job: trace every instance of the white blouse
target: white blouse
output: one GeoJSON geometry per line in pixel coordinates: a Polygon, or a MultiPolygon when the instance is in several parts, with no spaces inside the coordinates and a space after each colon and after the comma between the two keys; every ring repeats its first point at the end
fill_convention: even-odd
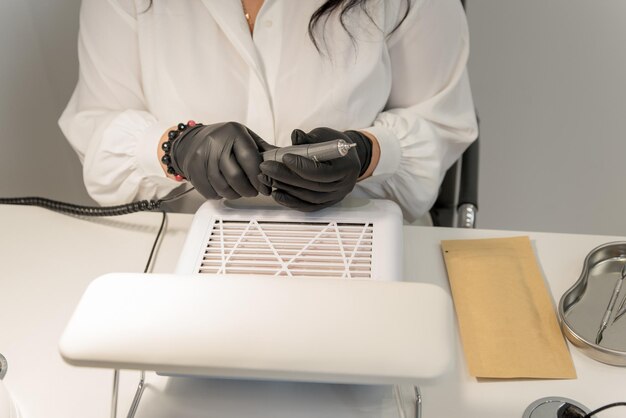
{"type": "Polygon", "coordinates": [[[323,125],[337,130],[360,129],[373,133],[381,145],[381,157],[373,176],[358,183],[352,195],[391,199],[398,203],[409,222],[427,213],[436,198],[444,173],[478,134],[466,67],[469,49],[466,19],[459,0],[413,0],[409,15],[396,31],[390,34],[403,15],[406,0],[369,0],[366,5],[369,16],[357,7],[347,15],[345,23],[352,37],[343,29],[336,15],[318,25],[316,32],[321,51],[316,50],[307,33],[310,16],[325,0],[266,0],[258,14],[252,37],[239,0],[155,0],[147,12],[148,0],[83,0],[80,16],[79,52],[80,70],[78,85],[58,124],[83,162],[85,184],[91,196],[102,205],[118,204],[140,199],[163,197],[181,184],[166,177],[157,158],[157,143],[167,128],[190,119],[208,124],[233,120],[245,124],[268,142],[280,146],[290,145],[290,134],[295,127],[307,131],[323,125]]]}

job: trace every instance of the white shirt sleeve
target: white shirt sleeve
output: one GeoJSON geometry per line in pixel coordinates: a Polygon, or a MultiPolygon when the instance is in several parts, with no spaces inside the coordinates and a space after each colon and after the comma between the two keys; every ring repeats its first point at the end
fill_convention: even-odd
{"type": "Polygon", "coordinates": [[[379,114],[372,127],[363,129],[377,137],[381,147],[381,157],[373,176],[359,183],[356,189],[371,197],[391,199],[399,203],[406,219],[410,222],[426,214],[436,199],[441,182],[446,171],[460,156],[467,147],[477,136],[477,123],[466,68],[469,51],[469,38],[465,14],[458,0],[426,0],[414,4],[406,20],[388,40],[389,51],[392,68],[392,89],[385,111],[379,114]]]}
{"type": "Polygon", "coordinates": [[[80,26],[78,48],[80,67],[78,84],[67,107],[59,120],[60,127],[81,160],[85,185],[92,198],[102,205],[109,205],[126,203],[139,199],[147,199],[164,196],[181,184],[165,177],[157,157],[157,145],[162,134],[171,125],[158,120],[148,111],[142,88],[137,35],[137,24],[135,7],[132,1],[120,2],[116,0],[83,0],[80,15],[80,26]]]}

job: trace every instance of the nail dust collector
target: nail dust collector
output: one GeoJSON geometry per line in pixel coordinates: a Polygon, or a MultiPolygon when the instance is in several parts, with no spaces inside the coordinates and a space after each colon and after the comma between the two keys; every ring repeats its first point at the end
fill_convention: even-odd
{"type": "Polygon", "coordinates": [[[413,383],[435,378],[444,372],[451,359],[451,305],[447,294],[434,285],[402,282],[402,216],[397,206],[387,201],[373,200],[360,203],[352,202],[313,213],[303,213],[276,208],[237,208],[221,203],[206,203],[195,216],[175,274],[111,274],[96,279],[85,292],[60,341],[61,354],[68,363],[79,366],[148,370],[162,373],[250,379],[375,384],[413,383]]]}

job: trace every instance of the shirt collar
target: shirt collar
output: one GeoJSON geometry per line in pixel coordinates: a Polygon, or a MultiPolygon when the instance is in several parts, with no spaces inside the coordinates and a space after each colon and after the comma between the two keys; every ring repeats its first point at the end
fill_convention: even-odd
{"type": "Polygon", "coordinates": [[[221,0],[217,1],[213,0],[201,0],[226,36],[243,58],[251,69],[255,71],[260,78],[264,79],[261,68],[260,61],[245,18],[240,0],[233,0],[229,1],[221,0]]]}

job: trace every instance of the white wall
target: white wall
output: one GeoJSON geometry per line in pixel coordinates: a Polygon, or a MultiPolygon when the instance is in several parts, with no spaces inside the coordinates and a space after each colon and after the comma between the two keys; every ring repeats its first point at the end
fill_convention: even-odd
{"type": "Polygon", "coordinates": [[[65,140],[56,123],[72,91],[77,75],[76,43],[78,26],[78,15],[80,0],[1,0],[0,5],[0,126],[1,133],[0,148],[0,196],[13,196],[36,195],[81,203],[89,203],[81,178],[81,166],[76,156],[65,140]]]}
{"type": "MultiPolygon", "coordinates": [[[[623,126],[626,119],[626,24],[626,2],[622,0],[467,0],[472,44],[470,68],[475,98],[482,118],[479,227],[626,235],[626,140],[623,126]]],[[[77,75],[76,46],[79,0],[1,0],[0,5],[0,128],[0,196],[34,194],[77,202],[88,202],[81,179],[80,164],[55,124],[70,95],[77,75]]]]}
{"type": "Polygon", "coordinates": [[[622,0],[468,0],[468,12],[472,46],[470,70],[474,95],[482,119],[479,226],[486,228],[512,229],[626,235],[626,78],[626,2],[622,0]]]}

